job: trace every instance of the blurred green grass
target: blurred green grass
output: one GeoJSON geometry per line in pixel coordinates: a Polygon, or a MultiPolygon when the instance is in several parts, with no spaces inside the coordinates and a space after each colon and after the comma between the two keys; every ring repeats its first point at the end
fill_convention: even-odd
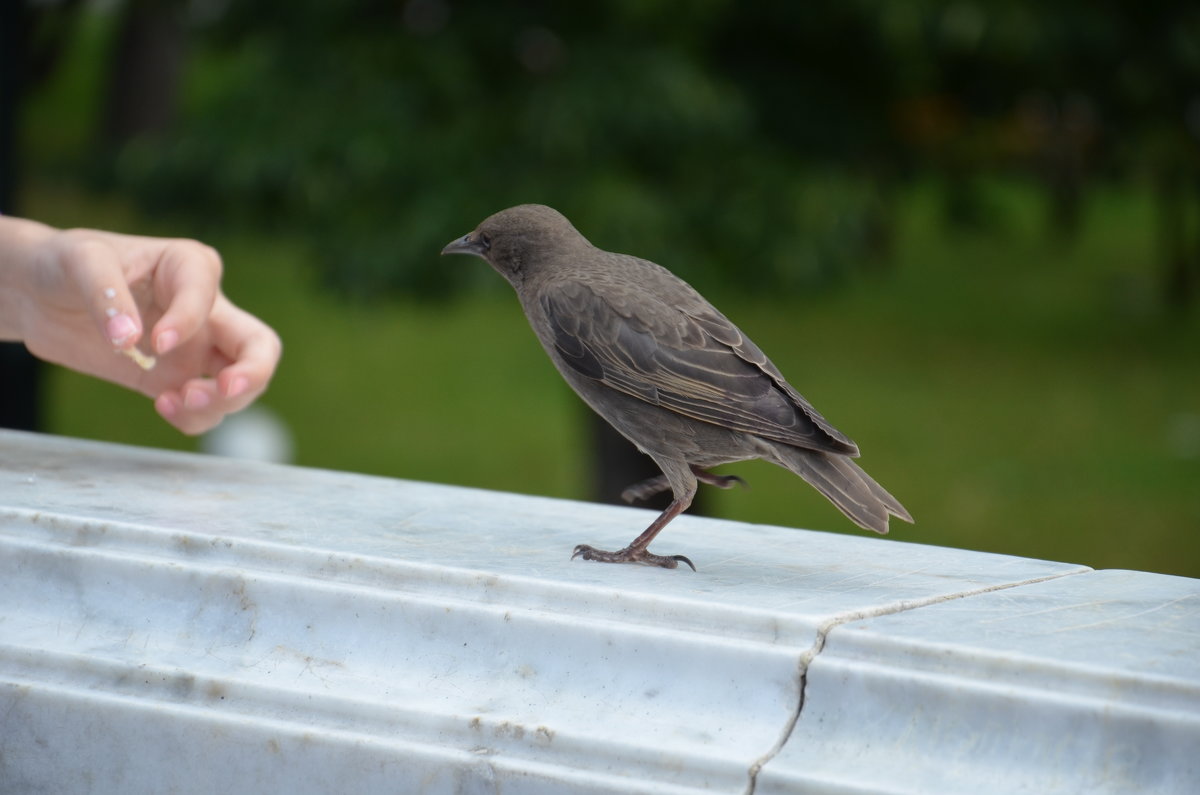
{"type": "MultiPolygon", "coordinates": [[[[1001,179],[983,187],[995,225],[986,231],[948,232],[940,220],[938,192],[926,183],[906,190],[898,220],[895,262],[887,269],[861,273],[846,287],[815,295],[715,299],[826,416],[862,446],[864,466],[907,505],[918,524],[895,523],[892,538],[1088,564],[1200,576],[1200,320],[1160,315],[1154,291],[1152,213],[1148,196],[1135,190],[1096,189],[1079,242],[1057,248],[1047,243],[1036,187],[1001,179]]],[[[235,301],[274,325],[286,344],[281,368],[263,402],[282,416],[295,434],[298,464],[538,494],[584,498],[588,462],[581,405],[545,359],[508,288],[496,276],[494,288],[439,305],[386,299],[355,306],[327,294],[315,280],[306,249],[284,236],[209,235],[225,257],[227,291],[235,301]]],[[[158,420],[148,399],[57,369],[50,378],[50,430],[58,434],[185,449],[195,445],[158,420]]],[[[756,462],[724,468],[745,476],[752,488],[710,493],[713,512],[737,520],[857,532],[813,490],[783,470],[756,462]]],[[[120,202],[88,196],[68,183],[46,178],[34,181],[24,204],[28,215],[59,225],[88,225],[155,234],[190,234],[144,218],[120,202]]],[[[487,268],[482,262],[452,258],[443,267],[487,268]]],[[[688,263],[663,262],[686,277],[688,263]]],[[[462,218],[464,232],[480,219],[462,218]]]]}

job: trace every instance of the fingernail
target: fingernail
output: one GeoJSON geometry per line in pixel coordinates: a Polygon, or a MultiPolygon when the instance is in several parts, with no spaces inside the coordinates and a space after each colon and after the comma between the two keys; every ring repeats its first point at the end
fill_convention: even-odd
{"type": "Polygon", "coordinates": [[[156,351],[161,355],[166,353],[178,344],[179,336],[175,330],[171,329],[166,329],[158,334],[155,344],[156,351]]]}
{"type": "Polygon", "coordinates": [[[190,410],[201,410],[207,407],[210,403],[210,398],[207,392],[201,389],[193,388],[186,391],[184,398],[184,406],[190,410]]]}
{"type": "Polygon", "coordinates": [[[227,398],[235,398],[246,391],[248,387],[248,379],[239,375],[232,380],[227,391],[227,398]]]}
{"type": "Polygon", "coordinates": [[[155,406],[159,414],[168,420],[174,418],[178,411],[178,405],[174,399],[164,393],[157,398],[155,402],[155,406]]]}
{"type": "Polygon", "coordinates": [[[119,346],[125,342],[133,335],[137,332],[137,325],[131,317],[125,314],[118,314],[107,321],[106,328],[106,332],[112,344],[119,346]]]}

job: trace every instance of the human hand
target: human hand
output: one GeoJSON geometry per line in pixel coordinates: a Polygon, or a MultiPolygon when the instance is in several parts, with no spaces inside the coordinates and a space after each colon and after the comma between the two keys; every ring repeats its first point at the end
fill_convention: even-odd
{"type": "Polygon", "coordinates": [[[220,290],[221,261],[214,249],[192,240],[141,237],[88,229],[56,230],[24,219],[0,218],[0,338],[19,339],[38,357],[134,389],[154,399],[155,408],[164,419],[184,433],[197,434],[217,426],[225,415],[249,406],[265,389],[281,355],[281,341],[268,325],[231,303],[220,290]],[[158,358],[156,366],[147,371],[115,352],[139,346],[158,358]],[[147,326],[150,330],[148,342],[142,343],[147,326]]]}

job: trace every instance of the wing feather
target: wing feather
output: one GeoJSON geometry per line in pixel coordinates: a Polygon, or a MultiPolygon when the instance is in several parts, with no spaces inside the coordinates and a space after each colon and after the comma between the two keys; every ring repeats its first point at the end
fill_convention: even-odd
{"type": "Polygon", "coordinates": [[[552,333],[554,350],[568,367],[613,389],[692,418],[805,448],[857,456],[857,446],[820,416],[786,381],[766,356],[727,319],[704,301],[684,309],[665,305],[648,292],[612,302],[593,287],[576,281],[545,287],[539,301],[552,333]]]}

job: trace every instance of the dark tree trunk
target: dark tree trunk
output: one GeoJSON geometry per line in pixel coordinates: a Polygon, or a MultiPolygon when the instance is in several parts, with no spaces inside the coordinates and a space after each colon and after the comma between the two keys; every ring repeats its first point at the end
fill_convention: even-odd
{"type": "Polygon", "coordinates": [[[139,136],[165,132],[175,120],[178,104],[178,91],[185,53],[185,32],[180,4],[169,0],[131,0],[124,4],[112,56],[102,130],[102,142],[107,151],[114,151],[139,136]]]}
{"type": "Polygon", "coordinates": [[[1162,265],[1162,277],[1161,286],[1164,302],[1173,314],[1183,314],[1190,310],[1197,288],[1197,251],[1191,250],[1187,226],[1189,182],[1182,166],[1178,164],[1164,166],[1159,173],[1158,189],[1160,228],[1160,253],[1162,265]]]}
{"type": "MultiPolygon", "coordinates": [[[[588,410],[587,415],[592,452],[592,497],[595,501],[613,504],[626,504],[621,498],[621,492],[630,485],[659,476],[661,472],[652,459],[640,451],[596,414],[588,410]]],[[[673,498],[669,491],[646,500],[637,502],[637,506],[664,510],[673,498]]],[[[695,514],[705,514],[703,489],[709,487],[701,486],[688,512],[695,514]]]]}

